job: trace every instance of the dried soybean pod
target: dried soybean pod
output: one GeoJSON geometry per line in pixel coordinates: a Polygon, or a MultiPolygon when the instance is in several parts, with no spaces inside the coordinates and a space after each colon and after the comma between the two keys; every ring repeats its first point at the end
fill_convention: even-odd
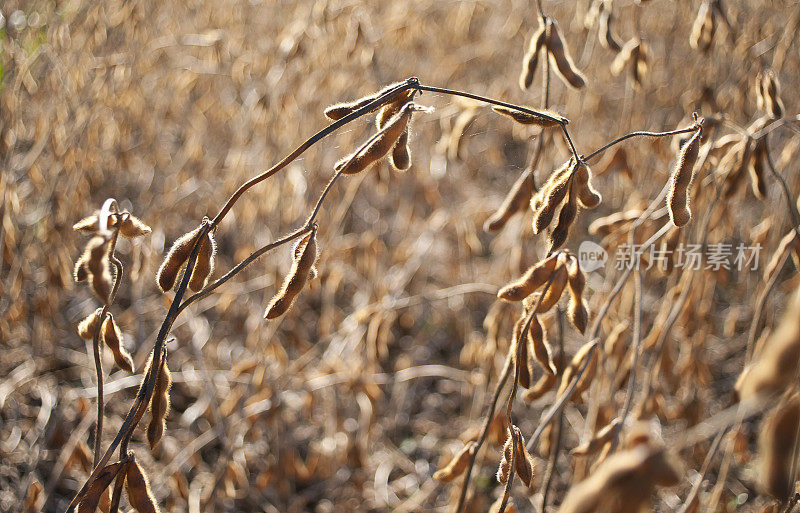
{"type": "Polygon", "coordinates": [[[454,456],[447,466],[434,473],[433,478],[442,483],[449,483],[465,472],[471,458],[475,453],[476,442],[470,441],[454,456]]]}
{"type": "Polygon", "coordinates": [[[88,265],[87,267],[88,262],[81,256],[76,262],[73,271],[73,277],[76,282],[81,282],[87,280],[89,276],[88,265]]]}
{"type": "Polygon", "coordinates": [[[773,70],[768,69],[764,71],[762,88],[764,97],[764,109],[771,119],[779,119],[783,117],[784,108],[783,103],[780,97],[780,84],[778,79],[773,70]]]}
{"type": "Polygon", "coordinates": [[[96,233],[99,229],[99,219],[97,213],[96,213],[79,221],[73,225],[73,230],[88,233],[96,233]]]}
{"type": "Polygon", "coordinates": [[[547,39],[546,43],[549,52],[550,58],[562,80],[570,86],[577,89],[584,87],[586,82],[585,78],[575,65],[569,52],[565,44],[558,25],[554,19],[548,17],[547,39]]]}
{"type": "Polygon", "coordinates": [[[557,380],[557,375],[545,372],[533,386],[527,390],[523,392],[521,396],[523,400],[529,403],[538,399],[553,388],[557,380]]]}
{"type": "Polygon", "coordinates": [[[690,38],[690,46],[695,49],[698,49],[705,53],[709,51],[713,43],[714,35],[716,31],[716,21],[714,11],[711,7],[708,1],[703,1],[699,10],[691,31],[690,38]]]}
{"type": "Polygon", "coordinates": [[[614,35],[611,29],[611,25],[613,21],[613,13],[608,9],[603,9],[598,18],[598,35],[599,41],[602,46],[615,52],[621,51],[622,47],[614,35]]]}
{"type": "Polygon", "coordinates": [[[502,288],[498,293],[498,298],[508,301],[521,301],[547,282],[551,274],[555,271],[557,262],[557,255],[551,255],[530,267],[522,277],[502,288]]]}
{"type": "Polygon", "coordinates": [[[675,225],[679,227],[686,225],[691,220],[691,213],[689,205],[690,189],[693,177],[693,169],[699,154],[700,140],[703,128],[699,125],[694,134],[681,149],[675,169],[672,174],[668,195],[668,205],[670,218],[675,225]]]}
{"type": "Polygon", "coordinates": [[[533,355],[537,363],[543,368],[545,372],[555,376],[557,371],[552,356],[552,352],[547,339],[546,333],[536,315],[535,314],[532,318],[528,333],[528,342],[531,346],[530,351],[533,355]]]}
{"type": "Polygon", "coordinates": [[[798,440],[798,427],[800,423],[800,396],[796,393],[788,398],[781,401],[770,417],[765,421],[759,437],[760,485],[763,491],[777,499],[785,501],[790,497],[794,488],[794,482],[792,476],[793,457],[798,440]]]}
{"type": "Polygon", "coordinates": [[[289,309],[295,298],[302,290],[309,276],[317,256],[316,227],[311,232],[302,239],[300,244],[295,252],[296,253],[292,267],[284,282],[280,291],[274,296],[265,312],[264,317],[268,319],[273,319],[282,315],[289,309]]]}
{"type": "MultiPolygon", "coordinates": [[[[506,498],[504,495],[501,495],[493,502],[488,511],[488,513],[500,513],[503,503],[506,498]]],[[[506,502],[504,513],[518,513],[518,511],[514,504],[513,497],[508,496],[506,502]]]]}
{"type": "Polygon", "coordinates": [[[151,233],[151,228],[135,216],[127,212],[121,215],[121,219],[119,225],[120,234],[129,239],[141,237],[151,233]]]}
{"type": "Polygon", "coordinates": [[[583,374],[577,383],[570,397],[573,398],[579,397],[589,386],[594,378],[597,368],[597,351],[592,351],[593,342],[586,342],[576,353],[562,375],[561,383],[558,392],[558,396],[562,396],[568,388],[573,378],[575,377],[587,358],[591,358],[583,374]]]}
{"type": "Polygon", "coordinates": [[[133,459],[127,463],[126,487],[129,503],[138,513],[159,513],[159,508],[154,498],[146,475],[137,461],[133,459]]]}
{"type": "Polygon", "coordinates": [[[764,71],[762,69],[756,76],[755,83],[757,106],[759,110],[765,110],[765,101],[764,78],[764,71]]]}
{"type": "Polygon", "coordinates": [[[765,176],[764,160],[766,159],[766,140],[762,138],[754,143],[754,149],[749,159],[748,170],[751,181],[752,191],[757,198],[763,200],[767,194],[767,184],[765,176]]]}
{"type": "Polygon", "coordinates": [[[532,85],[536,68],[538,64],[538,58],[545,43],[546,35],[546,25],[540,25],[536,32],[531,37],[528,49],[523,59],[523,68],[520,76],[519,83],[521,90],[527,90],[532,85]]]}
{"type": "Polygon", "coordinates": [[[531,383],[531,377],[533,372],[530,366],[529,348],[527,338],[523,339],[522,334],[527,318],[524,312],[515,325],[513,335],[513,340],[511,348],[514,362],[518,369],[518,381],[521,386],[526,389],[530,387],[531,383]]]}
{"type": "Polygon", "coordinates": [[[599,451],[604,445],[612,440],[618,431],[621,424],[621,418],[618,417],[613,420],[607,425],[602,428],[590,439],[572,450],[570,454],[577,455],[590,455],[599,451]]]}
{"type": "Polygon", "coordinates": [[[80,337],[87,340],[92,340],[97,329],[100,319],[100,315],[102,312],[102,308],[98,308],[79,323],[77,330],[80,337]]]}
{"type": "Polygon", "coordinates": [[[572,181],[572,173],[574,166],[572,159],[563,166],[553,173],[546,183],[542,190],[534,197],[534,200],[539,199],[535,208],[532,199],[532,208],[534,208],[533,229],[535,234],[542,232],[551,222],[555,214],[556,210],[566,197],[572,181]]]}
{"type": "Polygon", "coordinates": [[[86,491],[83,497],[78,504],[77,513],[94,513],[101,501],[107,489],[118,474],[123,465],[123,462],[117,462],[104,467],[90,485],[86,491]]]}
{"type": "Polygon", "coordinates": [[[404,171],[410,168],[411,164],[411,159],[410,148],[408,144],[408,127],[402,133],[393,148],[390,160],[391,163],[394,168],[399,171],[404,171]]]}
{"type": "Polygon", "coordinates": [[[158,286],[162,292],[166,292],[172,289],[175,284],[179,271],[191,254],[194,242],[203,227],[202,225],[197,228],[183,235],[174,242],[168,253],[157,272],[156,279],[158,286]]]}
{"type": "Polygon", "coordinates": [[[350,102],[343,102],[330,106],[325,109],[324,114],[330,119],[336,121],[364,107],[385,93],[401,84],[401,82],[397,82],[389,85],[379,91],[350,102]]]}
{"type": "Polygon", "coordinates": [[[195,263],[190,276],[189,287],[191,290],[198,291],[204,288],[209,278],[214,271],[214,259],[216,252],[216,244],[212,233],[210,230],[200,243],[200,245],[195,263]]]}
{"type": "Polygon", "coordinates": [[[556,305],[561,297],[568,280],[568,273],[560,257],[550,285],[536,310],[536,313],[543,313],[548,311],[556,305]]]}
{"type": "Polygon", "coordinates": [[[112,353],[116,364],[120,368],[128,372],[133,372],[133,361],[131,356],[125,348],[122,342],[122,332],[114,320],[112,315],[108,313],[103,321],[102,328],[101,337],[112,353]]]}
{"type": "Polygon", "coordinates": [[[551,111],[540,109],[534,109],[527,107],[535,113],[525,112],[502,106],[493,106],[492,110],[497,113],[509,117],[520,124],[529,125],[534,125],[543,128],[548,128],[560,126],[565,124],[569,121],[557,113],[551,111]]]}
{"type": "Polygon", "coordinates": [[[567,200],[563,205],[560,211],[558,221],[555,227],[550,234],[549,239],[549,252],[552,252],[559,248],[565,243],[569,233],[569,230],[577,215],[578,211],[578,203],[574,180],[571,179],[568,192],[567,200]]]}
{"type": "Polygon", "coordinates": [[[515,428],[511,427],[508,434],[506,441],[503,448],[503,454],[497,473],[497,479],[500,484],[507,484],[510,473],[511,464],[513,457],[514,446],[513,443],[513,439],[510,430],[515,428]]]}
{"type": "Polygon", "coordinates": [[[526,170],[520,176],[514,184],[496,213],[491,216],[483,225],[484,231],[491,232],[502,229],[511,217],[516,213],[523,210],[530,201],[534,191],[531,170],[526,170]]]}
{"type": "Polygon", "coordinates": [[[170,406],[169,391],[172,382],[171,373],[167,364],[166,351],[162,354],[161,363],[156,380],[150,406],[151,412],[151,418],[147,428],[147,438],[152,451],[163,437],[166,425],[166,417],[169,411],[170,406]]]}
{"type": "Polygon", "coordinates": [[[585,277],[579,266],[577,258],[573,256],[566,264],[568,275],[568,281],[570,297],[570,301],[568,309],[568,317],[571,323],[580,333],[584,334],[588,321],[588,311],[583,296],[583,292],[585,285],[585,277]]]}
{"type": "Polygon", "coordinates": [[[399,112],[403,106],[411,100],[414,92],[411,90],[406,90],[393,99],[393,100],[381,107],[376,117],[376,128],[379,130],[383,128],[389,120],[399,112]]]}
{"type": "Polygon", "coordinates": [[[602,195],[592,186],[591,181],[592,175],[591,170],[585,162],[580,162],[575,171],[575,175],[574,180],[580,206],[584,208],[591,209],[595,208],[602,202],[602,195]]]}
{"type": "MultiPolygon", "coordinates": [[[[91,286],[96,296],[106,304],[109,302],[112,286],[112,278],[110,270],[109,253],[109,239],[100,235],[91,238],[87,244],[81,259],[86,262],[86,272],[87,276],[91,281],[91,286]]],[[[77,268],[75,273],[78,274],[77,268]]]]}
{"type": "Polygon", "coordinates": [[[634,56],[634,52],[638,51],[640,44],[640,39],[634,38],[627,41],[615,58],[610,67],[612,73],[616,76],[620,75],[630,61],[631,62],[634,56]]]}
{"type": "Polygon", "coordinates": [[[515,460],[515,469],[518,476],[522,482],[526,487],[530,487],[534,476],[535,463],[532,458],[526,447],[524,438],[518,430],[515,448],[516,455],[515,460]]]}
{"type": "Polygon", "coordinates": [[[343,174],[356,174],[364,170],[372,164],[385,156],[392,148],[408,125],[409,118],[416,107],[413,101],[405,104],[401,110],[385,124],[383,133],[369,144],[366,148],[358,152],[355,156],[351,155],[343,158],[336,164],[335,169],[343,174]]]}

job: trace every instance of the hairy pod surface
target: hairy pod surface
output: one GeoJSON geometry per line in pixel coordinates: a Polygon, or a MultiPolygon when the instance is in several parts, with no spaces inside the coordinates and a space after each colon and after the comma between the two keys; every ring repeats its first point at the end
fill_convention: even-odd
{"type": "Polygon", "coordinates": [[[125,348],[122,339],[122,333],[115,321],[112,315],[108,313],[103,322],[101,336],[104,342],[110,349],[118,367],[128,372],[133,372],[133,361],[131,356],[125,348]]]}
{"type": "Polygon", "coordinates": [[[173,244],[158,270],[156,277],[157,284],[162,292],[166,292],[172,289],[175,284],[180,270],[190,256],[196,238],[200,232],[202,225],[177,239],[173,244]]]}
{"type": "Polygon", "coordinates": [[[670,218],[675,225],[679,227],[686,225],[691,220],[691,213],[689,204],[691,183],[693,178],[693,170],[698,158],[702,128],[698,128],[688,142],[684,144],[680,152],[676,166],[672,174],[668,194],[668,205],[670,218]]]}
{"type": "Polygon", "coordinates": [[[268,319],[274,319],[284,314],[289,308],[296,297],[302,290],[310,275],[317,257],[316,229],[314,229],[303,238],[295,251],[292,267],[284,282],[280,291],[274,296],[265,312],[264,317],[268,319]]]}

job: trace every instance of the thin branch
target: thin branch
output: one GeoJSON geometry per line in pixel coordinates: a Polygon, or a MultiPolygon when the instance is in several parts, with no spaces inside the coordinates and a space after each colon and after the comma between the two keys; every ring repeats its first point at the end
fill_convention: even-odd
{"type": "Polygon", "coordinates": [[[661,137],[682,134],[696,131],[697,129],[695,125],[687,128],[664,132],[660,132],[638,131],[629,133],[614,140],[608,143],[587,155],[582,159],[587,161],[611,147],[627,139],[638,136],[653,137],[661,137]]]}
{"type": "Polygon", "coordinates": [[[464,92],[450,89],[436,87],[419,84],[415,89],[432,92],[464,97],[490,104],[509,108],[538,117],[543,118],[563,126],[569,123],[568,119],[561,117],[555,117],[543,112],[535,110],[522,106],[471,93],[464,92]]]}

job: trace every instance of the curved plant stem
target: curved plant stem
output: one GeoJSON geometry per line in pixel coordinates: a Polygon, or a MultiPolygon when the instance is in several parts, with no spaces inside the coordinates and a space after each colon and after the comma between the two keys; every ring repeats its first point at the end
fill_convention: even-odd
{"type": "Polygon", "coordinates": [[[693,132],[698,129],[694,126],[683,129],[679,129],[671,131],[663,132],[637,131],[626,134],[608,143],[592,152],[582,159],[587,161],[611,147],[627,139],[638,136],[653,137],[661,137],[693,132]]]}

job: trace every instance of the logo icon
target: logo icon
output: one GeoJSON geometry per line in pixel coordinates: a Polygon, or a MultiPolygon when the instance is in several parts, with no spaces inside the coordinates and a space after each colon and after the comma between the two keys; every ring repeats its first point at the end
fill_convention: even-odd
{"type": "Polygon", "coordinates": [[[606,263],[608,259],[607,253],[603,248],[603,247],[591,241],[583,241],[578,248],[578,258],[582,270],[589,272],[602,268],[606,263]]]}

